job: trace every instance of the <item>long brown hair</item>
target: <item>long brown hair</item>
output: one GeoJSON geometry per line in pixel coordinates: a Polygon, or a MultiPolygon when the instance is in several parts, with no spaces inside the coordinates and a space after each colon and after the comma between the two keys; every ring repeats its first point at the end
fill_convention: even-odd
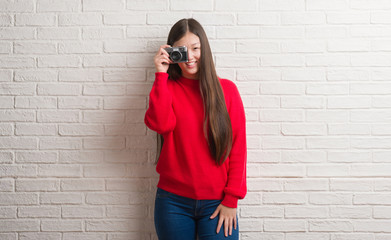
{"type": "MultiPolygon", "coordinates": [[[[209,149],[217,164],[222,165],[229,155],[232,147],[232,128],[230,118],[228,113],[222,88],[216,72],[212,54],[208,39],[204,30],[200,23],[194,19],[190,18],[188,19],[182,19],[173,25],[168,35],[167,44],[172,46],[188,32],[192,33],[199,37],[201,46],[200,68],[198,73],[199,85],[204,107],[204,118],[203,122],[204,128],[204,133],[209,145],[209,149]]],[[[169,67],[168,72],[170,79],[175,80],[179,79],[181,76],[181,70],[178,64],[171,64],[169,67]]]]}

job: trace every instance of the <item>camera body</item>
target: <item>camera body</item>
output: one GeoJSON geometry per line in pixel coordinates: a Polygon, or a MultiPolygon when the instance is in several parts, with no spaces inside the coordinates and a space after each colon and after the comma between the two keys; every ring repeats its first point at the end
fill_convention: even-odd
{"type": "Polygon", "coordinates": [[[174,63],[188,62],[188,54],[187,47],[185,46],[181,46],[177,47],[172,47],[164,48],[167,52],[168,53],[170,58],[173,62],[174,63]]]}

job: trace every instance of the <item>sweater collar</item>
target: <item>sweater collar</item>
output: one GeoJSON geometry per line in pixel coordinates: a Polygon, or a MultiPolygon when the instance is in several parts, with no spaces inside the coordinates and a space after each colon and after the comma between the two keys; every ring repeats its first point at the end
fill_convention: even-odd
{"type": "Polygon", "coordinates": [[[199,86],[199,80],[189,79],[182,76],[179,78],[179,82],[180,82],[187,85],[195,86],[199,86]]]}

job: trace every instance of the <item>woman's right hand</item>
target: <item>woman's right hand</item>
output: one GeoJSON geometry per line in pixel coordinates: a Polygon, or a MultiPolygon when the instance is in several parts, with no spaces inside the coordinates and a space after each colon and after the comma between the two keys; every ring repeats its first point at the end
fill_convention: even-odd
{"type": "Polygon", "coordinates": [[[172,62],[169,57],[169,55],[164,48],[170,47],[170,45],[162,45],[158,51],[154,58],[155,67],[157,72],[167,72],[169,67],[169,63],[170,65],[172,62]]]}

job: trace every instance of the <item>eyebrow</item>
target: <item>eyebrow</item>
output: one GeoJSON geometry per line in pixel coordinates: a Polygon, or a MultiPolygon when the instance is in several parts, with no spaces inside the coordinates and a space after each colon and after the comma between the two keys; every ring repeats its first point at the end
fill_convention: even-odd
{"type": "Polygon", "coordinates": [[[192,46],[198,44],[200,44],[200,42],[195,42],[197,43],[193,43],[192,46]]]}

